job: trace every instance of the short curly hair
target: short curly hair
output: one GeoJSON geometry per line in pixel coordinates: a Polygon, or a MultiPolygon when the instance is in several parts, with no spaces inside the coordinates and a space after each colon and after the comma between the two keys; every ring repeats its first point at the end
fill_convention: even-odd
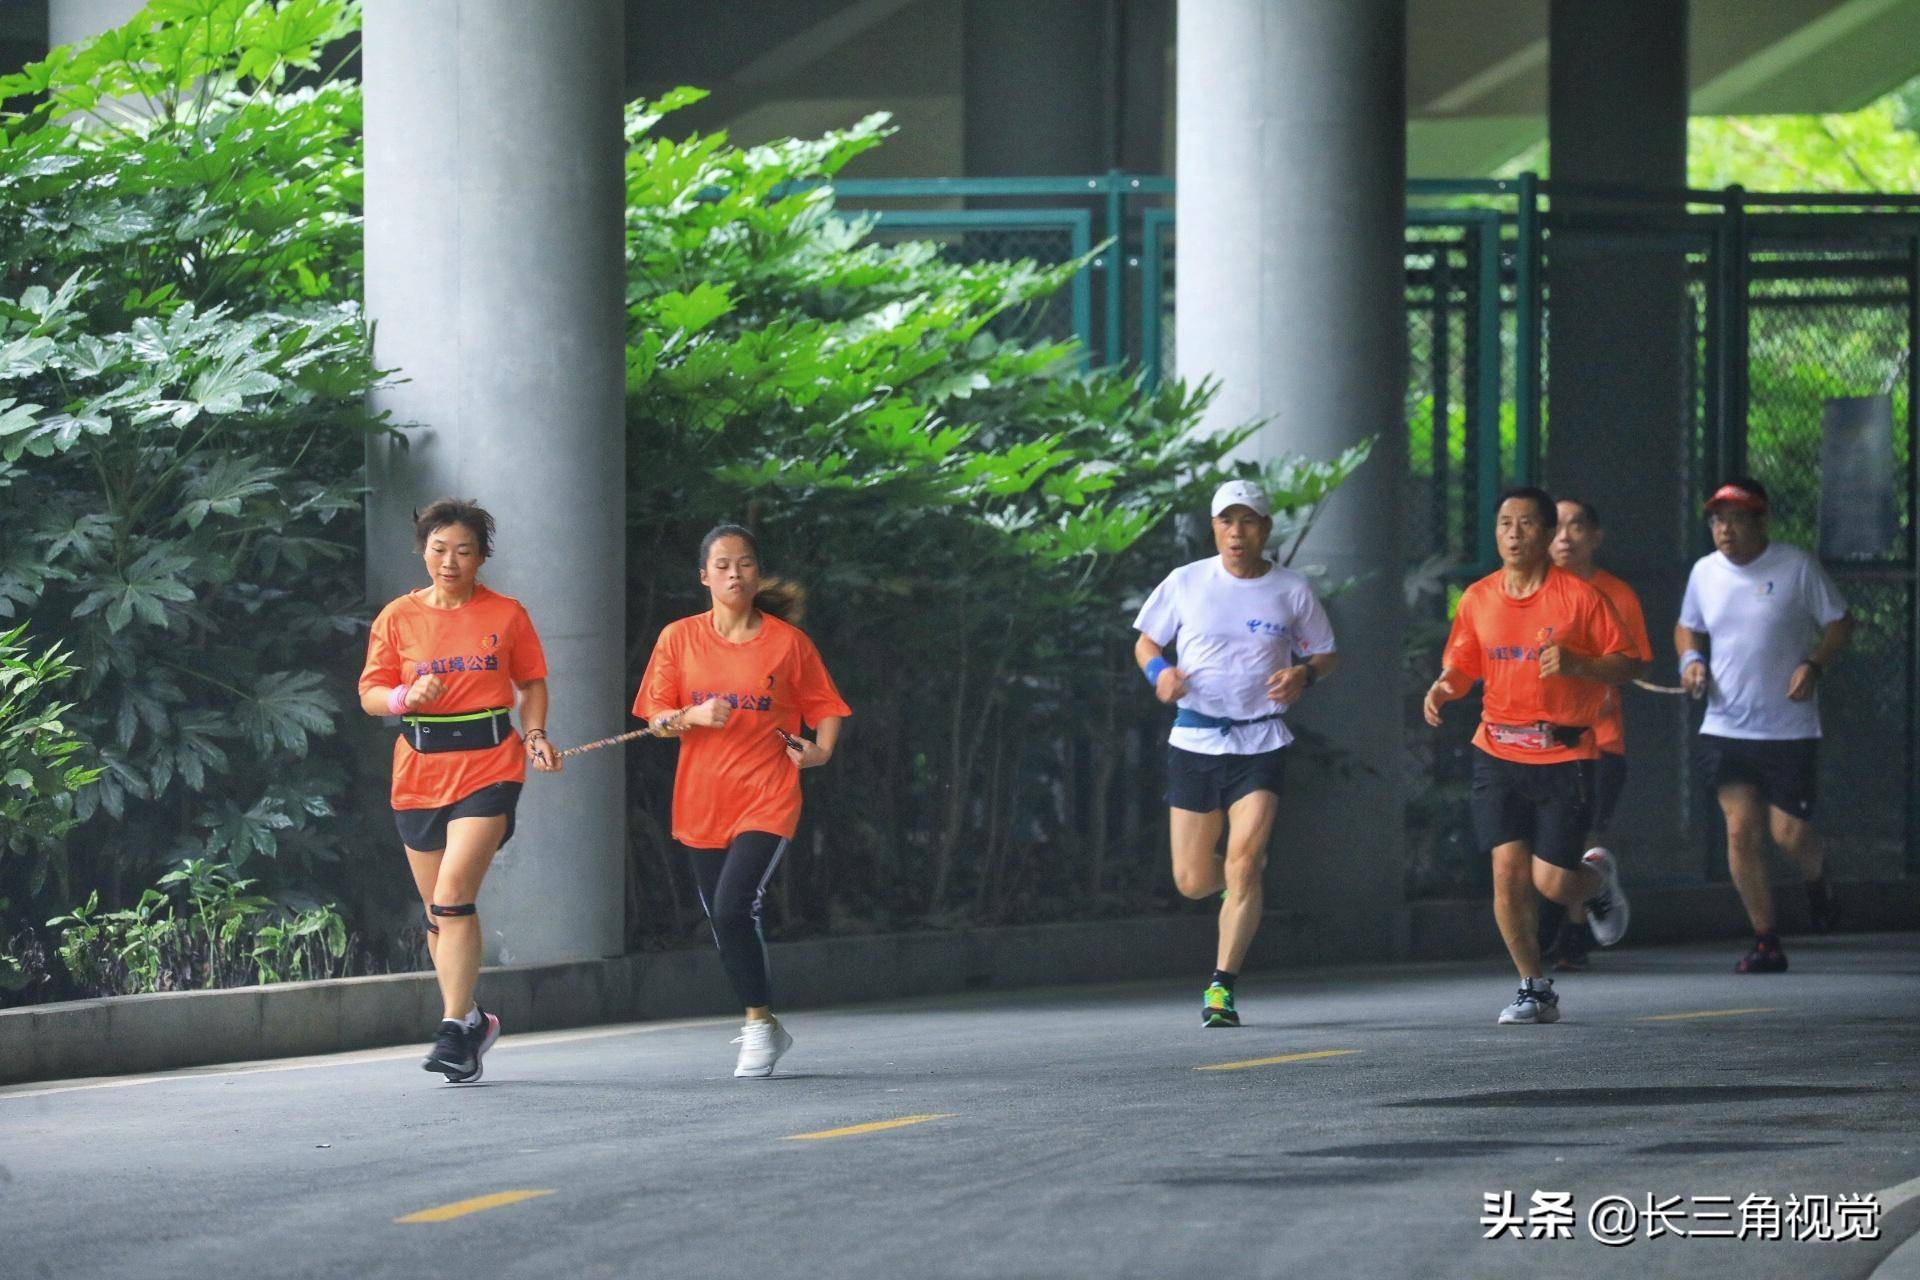
{"type": "Polygon", "coordinates": [[[464,526],[475,536],[481,558],[490,558],[495,527],[494,517],[472,499],[439,498],[414,513],[414,534],[417,553],[424,553],[429,539],[436,531],[454,525],[464,526]]]}

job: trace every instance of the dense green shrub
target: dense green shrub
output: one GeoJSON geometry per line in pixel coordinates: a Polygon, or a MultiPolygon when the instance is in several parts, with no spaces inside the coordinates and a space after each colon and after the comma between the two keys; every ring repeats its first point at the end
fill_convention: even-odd
{"type": "Polygon", "coordinates": [[[13,902],[39,896],[61,840],[74,823],[75,796],[99,777],[99,769],[85,764],[84,746],[61,721],[72,707],[51,700],[52,687],[70,677],[74,670],[57,647],[35,654],[25,642],[23,624],[0,633],[0,1004],[44,982],[44,964],[37,962],[41,943],[29,932],[7,927],[13,902]]]}
{"type": "Polygon", "coordinates": [[[276,889],[312,888],[349,840],[335,814],[352,762],[334,739],[363,627],[359,502],[368,418],[363,397],[376,380],[359,307],[359,95],[353,83],[292,84],[356,20],[356,6],[334,0],[289,0],[282,4],[162,0],[133,23],[0,81],[0,97],[18,109],[0,124],[0,617],[23,619],[73,652],[79,670],[66,723],[106,770],[74,807],[78,824],[24,883],[8,867],[9,923],[40,922],[97,892],[108,905],[124,903],[182,858],[211,859],[248,869],[276,889]]]}
{"type": "Polygon", "coordinates": [[[350,942],[345,920],[330,906],[284,906],[251,891],[257,882],[236,877],[231,867],[191,858],[160,878],[158,888],[147,888],[129,908],[102,912],[97,891],[71,913],[47,922],[60,931],[58,958],[77,987],[98,994],[132,994],[347,976],[351,969],[350,942]]]}

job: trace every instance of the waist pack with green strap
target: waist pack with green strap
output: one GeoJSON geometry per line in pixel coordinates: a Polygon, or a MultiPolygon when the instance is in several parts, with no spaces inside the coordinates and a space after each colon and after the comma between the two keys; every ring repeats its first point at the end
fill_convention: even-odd
{"type": "Polygon", "coordinates": [[[402,717],[401,735],[418,753],[426,754],[459,751],[492,749],[514,733],[509,708],[493,708],[473,712],[449,715],[411,715],[402,717]]]}

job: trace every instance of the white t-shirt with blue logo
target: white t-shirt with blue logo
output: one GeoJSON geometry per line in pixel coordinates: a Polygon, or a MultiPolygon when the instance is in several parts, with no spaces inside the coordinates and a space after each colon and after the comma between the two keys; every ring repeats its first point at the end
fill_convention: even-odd
{"type": "MultiPolygon", "coordinates": [[[[1188,679],[1188,691],[1178,705],[1212,716],[1237,720],[1252,720],[1281,710],[1266,693],[1269,676],[1309,655],[1333,652],[1336,641],[1327,615],[1303,574],[1277,565],[1256,579],[1233,577],[1217,556],[1176,568],[1151,594],[1135,619],[1135,628],[1163,647],[1173,647],[1171,658],[1188,679]]],[[[1227,729],[1174,726],[1168,739],[1173,746],[1203,754],[1255,754],[1286,746],[1294,738],[1284,721],[1277,718],[1227,729]]]]}
{"type": "Polygon", "coordinates": [[[1738,566],[1718,550],[1698,560],[1691,570],[1679,616],[1681,626],[1710,636],[1710,683],[1702,734],[1745,739],[1784,740],[1821,737],[1818,696],[1799,703],[1786,696],[1794,670],[1815,649],[1823,628],[1847,614],[1847,604],[1816,558],[1799,547],[1773,541],[1754,561],[1738,566]]]}

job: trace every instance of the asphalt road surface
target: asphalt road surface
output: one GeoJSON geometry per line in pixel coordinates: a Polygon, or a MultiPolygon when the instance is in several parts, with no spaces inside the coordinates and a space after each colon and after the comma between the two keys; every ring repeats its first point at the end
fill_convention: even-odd
{"type": "Polygon", "coordinates": [[[764,1277],[1684,1276],[1688,1279],[1919,1275],[1920,1173],[1920,934],[1790,939],[1791,974],[1735,977],[1736,944],[1597,953],[1592,973],[1561,978],[1564,1020],[1549,1027],[1496,1026],[1516,982],[1495,962],[1250,975],[1241,982],[1242,1029],[1201,1030],[1198,981],[993,993],[793,1014],[796,1045],[772,1080],[731,1079],[733,1023],[698,1020],[502,1037],[478,1086],[448,1087],[417,1066],[424,1047],[0,1090],[0,1276],[15,1277],[764,1277]]]}

